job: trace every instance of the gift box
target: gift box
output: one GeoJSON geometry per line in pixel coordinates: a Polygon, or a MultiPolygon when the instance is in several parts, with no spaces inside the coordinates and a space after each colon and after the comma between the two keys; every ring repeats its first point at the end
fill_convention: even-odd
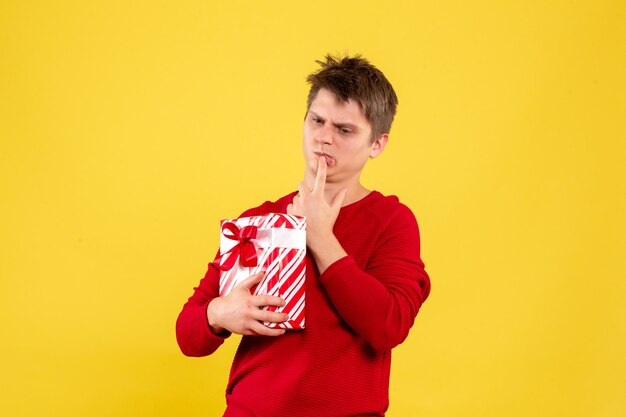
{"type": "Polygon", "coordinates": [[[267,306],[262,308],[271,311],[284,312],[289,315],[289,320],[282,323],[263,322],[267,327],[290,329],[303,329],[305,325],[304,309],[305,305],[306,239],[306,222],[304,217],[277,213],[272,213],[262,216],[255,216],[221,221],[220,253],[214,264],[221,270],[219,290],[220,297],[226,295],[239,283],[257,272],[266,271],[263,280],[250,291],[254,294],[267,294],[280,297],[287,303],[283,307],[267,306]]]}

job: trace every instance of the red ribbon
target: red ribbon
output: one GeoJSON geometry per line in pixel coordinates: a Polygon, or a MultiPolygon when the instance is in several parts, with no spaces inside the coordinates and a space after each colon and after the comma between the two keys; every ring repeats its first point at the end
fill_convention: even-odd
{"type": "Polygon", "coordinates": [[[227,222],[222,225],[222,232],[225,237],[229,239],[239,241],[236,245],[228,251],[218,256],[215,261],[217,268],[223,271],[229,270],[234,266],[237,259],[241,259],[241,264],[246,267],[251,267],[256,266],[258,262],[256,248],[251,240],[256,238],[257,232],[257,226],[249,225],[239,229],[235,223],[231,222],[227,222]],[[226,261],[222,263],[222,257],[232,252],[226,261]],[[226,234],[227,230],[230,234],[226,234]]]}

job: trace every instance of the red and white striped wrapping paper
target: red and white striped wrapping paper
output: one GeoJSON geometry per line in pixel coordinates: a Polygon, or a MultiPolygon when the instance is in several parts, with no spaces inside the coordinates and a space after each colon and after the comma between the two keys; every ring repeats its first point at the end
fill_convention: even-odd
{"type": "Polygon", "coordinates": [[[230,256],[239,256],[238,251],[232,251],[233,247],[239,244],[237,240],[226,237],[223,226],[227,223],[233,223],[240,229],[246,226],[257,226],[256,238],[249,240],[254,244],[258,260],[256,266],[246,267],[237,259],[231,269],[221,271],[219,292],[221,296],[227,295],[236,285],[250,276],[260,271],[265,271],[265,275],[262,281],[253,290],[253,294],[268,294],[283,298],[287,302],[283,307],[267,306],[263,308],[270,311],[284,312],[289,315],[289,320],[282,323],[263,322],[266,326],[274,328],[295,329],[303,329],[305,325],[304,309],[305,305],[306,221],[304,217],[277,213],[272,213],[262,216],[243,217],[237,219],[221,221],[220,248],[221,264],[227,263],[230,256]]]}

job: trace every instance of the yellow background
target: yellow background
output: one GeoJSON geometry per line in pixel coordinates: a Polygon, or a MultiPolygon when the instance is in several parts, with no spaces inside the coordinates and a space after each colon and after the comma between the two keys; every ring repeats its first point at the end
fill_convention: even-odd
{"type": "Polygon", "coordinates": [[[626,416],[625,308],[626,280],[626,4],[622,1],[545,1],[336,2],[78,1],[68,2],[3,1],[0,7],[0,171],[1,177],[0,258],[0,414],[7,416],[221,416],[227,374],[238,341],[234,336],[213,356],[201,359],[185,358],[177,349],[174,332],[175,319],[218,248],[218,221],[295,189],[303,171],[300,143],[307,89],[305,77],[326,52],[360,52],[385,72],[398,93],[400,104],[386,152],[367,166],[363,178],[365,185],[399,197],[414,210],[422,231],[422,256],[432,280],[432,292],[406,342],[394,351],[388,416],[607,416],[626,416]]]}

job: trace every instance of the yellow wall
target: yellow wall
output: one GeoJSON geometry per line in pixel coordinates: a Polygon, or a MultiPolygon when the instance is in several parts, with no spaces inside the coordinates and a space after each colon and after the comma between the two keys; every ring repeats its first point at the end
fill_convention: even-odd
{"type": "Polygon", "coordinates": [[[325,52],[360,52],[381,68],[396,87],[400,102],[388,149],[365,169],[364,184],[399,197],[414,210],[421,228],[424,259],[434,287],[408,340],[394,351],[389,417],[618,416],[626,414],[625,308],[626,278],[626,4],[622,1],[521,1],[361,2],[224,2],[84,1],[62,2],[4,1],[0,7],[0,276],[0,414],[7,416],[220,416],[228,370],[238,341],[233,337],[212,358],[186,359],[177,349],[174,333],[175,318],[218,247],[218,220],[295,189],[303,170],[299,145],[307,88],[304,79],[325,52]]]}

